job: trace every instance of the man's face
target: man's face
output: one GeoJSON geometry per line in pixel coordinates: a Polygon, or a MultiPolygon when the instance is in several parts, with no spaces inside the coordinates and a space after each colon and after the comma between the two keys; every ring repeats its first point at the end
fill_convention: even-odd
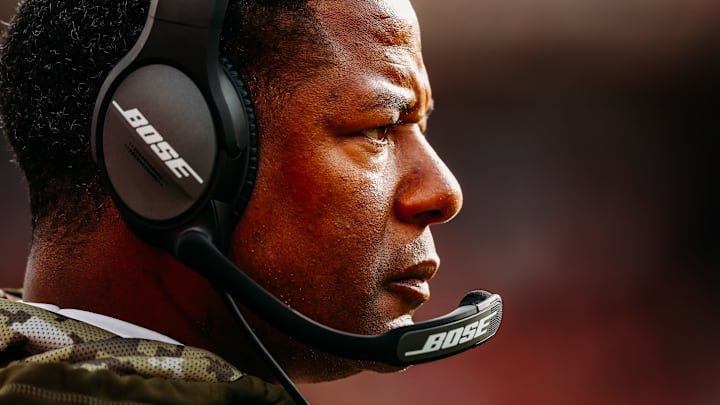
{"type": "MultiPolygon", "coordinates": [[[[261,159],[257,184],[248,207],[236,231],[231,257],[252,277],[286,303],[319,322],[341,330],[364,334],[377,334],[402,325],[412,324],[411,315],[429,296],[428,280],[434,275],[439,263],[429,225],[450,220],[462,206],[459,184],[428,143],[424,133],[432,104],[430,86],[421,55],[418,25],[410,3],[400,0],[347,1],[313,2],[322,28],[329,35],[334,59],[319,75],[314,75],[293,94],[289,103],[272,105],[257,103],[263,135],[260,144],[261,159]]],[[[291,346],[269,342],[274,354],[293,377],[306,380],[334,378],[313,374],[310,356],[317,363],[318,356],[291,346]]],[[[321,356],[324,373],[340,376],[355,372],[364,367],[381,369],[383,367],[321,356]]]]}

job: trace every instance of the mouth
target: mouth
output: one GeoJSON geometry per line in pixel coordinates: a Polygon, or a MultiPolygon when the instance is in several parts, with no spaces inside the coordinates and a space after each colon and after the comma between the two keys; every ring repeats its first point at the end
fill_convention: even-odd
{"type": "Polygon", "coordinates": [[[436,262],[424,262],[412,266],[400,272],[387,282],[385,290],[398,297],[413,310],[420,306],[423,303],[429,300],[430,294],[429,280],[435,275],[438,266],[436,262]]]}

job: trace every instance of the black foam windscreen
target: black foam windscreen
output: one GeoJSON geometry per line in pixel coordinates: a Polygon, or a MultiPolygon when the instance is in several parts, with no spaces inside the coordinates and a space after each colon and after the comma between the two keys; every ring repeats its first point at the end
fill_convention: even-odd
{"type": "Polygon", "coordinates": [[[476,290],[467,293],[462,299],[459,304],[459,306],[468,305],[473,305],[477,303],[485,300],[492,295],[486,291],[476,290]]]}

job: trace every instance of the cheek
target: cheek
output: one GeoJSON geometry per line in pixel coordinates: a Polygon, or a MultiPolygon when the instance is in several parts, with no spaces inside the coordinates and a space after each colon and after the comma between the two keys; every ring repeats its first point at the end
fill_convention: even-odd
{"type": "Polygon", "coordinates": [[[355,329],[360,317],[371,318],[376,311],[383,266],[381,262],[385,256],[387,229],[391,219],[391,205],[393,189],[381,170],[358,164],[346,148],[329,145],[306,151],[287,147],[267,153],[283,158],[261,165],[257,186],[247,210],[236,232],[234,259],[242,265],[251,276],[287,303],[317,320],[345,330],[355,329]],[[281,152],[289,150],[297,151],[291,154],[281,152]]]}
{"type": "MultiPolygon", "coordinates": [[[[355,158],[352,148],[337,146],[318,153],[294,166],[290,173],[292,196],[299,204],[296,208],[295,215],[302,220],[307,238],[323,242],[325,248],[339,259],[349,260],[346,264],[361,265],[366,268],[374,268],[379,249],[384,245],[387,228],[390,222],[393,190],[392,183],[380,165],[367,159],[363,161],[355,158]]],[[[340,261],[336,267],[344,265],[340,261]]]]}

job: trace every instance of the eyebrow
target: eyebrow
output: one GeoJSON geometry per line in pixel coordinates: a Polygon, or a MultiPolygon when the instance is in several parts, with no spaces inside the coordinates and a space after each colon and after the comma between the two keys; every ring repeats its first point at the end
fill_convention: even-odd
{"type": "MultiPolygon", "coordinates": [[[[417,108],[418,104],[415,100],[396,93],[386,92],[388,93],[380,93],[364,102],[361,106],[361,111],[364,112],[375,111],[379,109],[386,109],[389,107],[394,110],[400,111],[401,115],[407,115],[417,108]]],[[[434,99],[430,98],[425,116],[429,117],[434,109],[434,99]]]]}
{"type": "Polygon", "coordinates": [[[366,100],[361,106],[362,111],[365,112],[381,109],[385,109],[389,107],[404,112],[409,111],[413,101],[407,97],[395,93],[391,93],[378,93],[373,97],[366,100]]]}

